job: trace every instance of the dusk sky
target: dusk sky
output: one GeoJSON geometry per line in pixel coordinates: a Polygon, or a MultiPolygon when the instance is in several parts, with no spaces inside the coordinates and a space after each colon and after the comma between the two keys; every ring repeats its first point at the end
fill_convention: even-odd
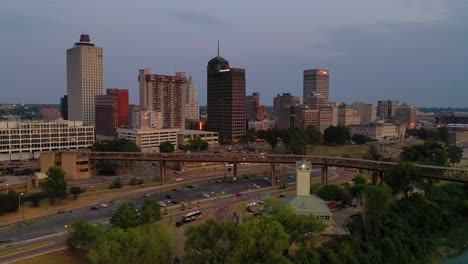
{"type": "Polygon", "coordinates": [[[468,0],[388,0],[266,1],[239,0],[235,1],[205,0],[197,1],[83,0],[79,1],[49,0],[2,0],[0,4],[0,103],[59,103],[59,98],[66,94],[66,49],[71,48],[83,33],[90,34],[91,41],[104,49],[104,88],[118,88],[129,89],[132,103],[138,103],[138,69],[149,67],[152,73],[172,75],[177,71],[184,71],[194,79],[200,104],[206,105],[206,66],[208,61],[216,55],[216,44],[220,41],[220,55],[229,61],[231,67],[246,68],[247,95],[257,90],[261,95],[261,104],[271,105],[275,94],[289,92],[302,98],[302,70],[322,67],[330,70],[330,100],[347,102],[360,101],[375,103],[380,99],[392,98],[418,106],[457,107],[468,107],[468,0]]]}

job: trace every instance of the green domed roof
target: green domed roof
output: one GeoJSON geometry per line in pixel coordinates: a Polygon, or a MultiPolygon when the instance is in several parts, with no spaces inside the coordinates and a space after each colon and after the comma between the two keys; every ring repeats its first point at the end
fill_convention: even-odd
{"type": "Polygon", "coordinates": [[[218,56],[214,58],[209,61],[208,64],[229,64],[227,60],[219,56],[218,56]]]}

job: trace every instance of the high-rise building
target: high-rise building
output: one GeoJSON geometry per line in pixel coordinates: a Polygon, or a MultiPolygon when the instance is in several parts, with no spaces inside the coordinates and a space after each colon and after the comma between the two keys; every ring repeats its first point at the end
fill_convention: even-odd
{"type": "Polygon", "coordinates": [[[67,84],[68,106],[68,119],[72,121],[82,121],[86,125],[95,125],[95,96],[103,94],[103,49],[95,46],[90,40],[89,35],[81,35],[79,42],[75,43],[74,47],[67,50],[67,84]]]}
{"type": "Polygon", "coordinates": [[[258,119],[258,117],[260,94],[257,92],[255,92],[250,95],[246,96],[246,119],[249,121],[253,120],[258,119]]]}
{"type": "Polygon", "coordinates": [[[393,119],[396,117],[396,113],[398,106],[399,102],[396,100],[384,99],[386,100],[382,100],[378,101],[377,111],[377,115],[379,118],[388,119],[393,119]]]}
{"type": "Polygon", "coordinates": [[[418,111],[418,110],[415,106],[405,103],[397,108],[396,119],[400,121],[402,125],[406,126],[408,128],[414,128],[416,125],[416,119],[418,111]]]}
{"type": "Polygon", "coordinates": [[[68,96],[66,95],[63,96],[65,97],[60,98],[60,113],[62,117],[63,120],[68,120],[68,96]]]}
{"type": "Polygon", "coordinates": [[[374,122],[376,119],[377,110],[375,105],[373,104],[364,103],[360,102],[354,102],[350,107],[357,111],[357,112],[360,116],[361,122],[361,124],[368,124],[374,122]]]}
{"type": "Polygon", "coordinates": [[[297,106],[293,106],[291,107],[295,107],[295,120],[294,127],[305,129],[311,125],[317,127],[315,128],[319,128],[319,110],[317,109],[313,109],[309,107],[306,105],[301,105],[297,106]]]}
{"type": "Polygon", "coordinates": [[[219,143],[227,143],[236,142],[241,136],[245,134],[246,127],[245,104],[245,98],[246,94],[245,87],[245,69],[230,68],[228,61],[221,57],[219,55],[209,61],[207,67],[207,130],[219,133],[219,143]]]}
{"type": "Polygon", "coordinates": [[[177,72],[175,76],[149,74],[149,69],[143,69],[139,71],[140,101],[140,110],[143,111],[154,112],[161,116],[162,120],[162,128],[174,128],[185,129],[185,115],[187,80],[184,72],[177,72]]]}
{"type": "Polygon", "coordinates": [[[281,114],[282,110],[280,109],[289,108],[290,106],[299,105],[300,103],[300,98],[296,96],[294,96],[289,93],[283,93],[282,95],[278,94],[277,95],[273,100],[273,116],[279,118],[281,114]]]}
{"type": "Polygon", "coordinates": [[[95,127],[97,137],[106,138],[116,138],[116,128],[121,127],[127,127],[129,124],[129,103],[128,90],[120,89],[106,89],[106,95],[100,95],[96,96],[96,104],[95,108],[96,112],[96,122],[95,127]]]}
{"type": "Polygon", "coordinates": [[[186,119],[193,120],[199,120],[200,118],[200,113],[199,104],[197,99],[195,86],[193,82],[191,77],[189,77],[187,85],[186,96],[186,119]]]}
{"type": "Polygon", "coordinates": [[[360,116],[358,112],[350,106],[348,105],[342,104],[338,106],[338,125],[348,126],[351,125],[359,125],[361,122],[360,116]]]}
{"type": "Polygon", "coordinates": [[[327,106],[329,103],[329,77],[330,71],[323,69],[313,69],[309,70],[304,70],[303,77],[303,103],[313,108],[317,109],[321,107],[327,106]]]}

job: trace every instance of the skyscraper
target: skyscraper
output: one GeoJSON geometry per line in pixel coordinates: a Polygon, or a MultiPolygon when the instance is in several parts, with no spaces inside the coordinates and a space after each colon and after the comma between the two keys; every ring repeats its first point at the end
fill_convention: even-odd
{"type": "Polygon", "coordinates": [[[103,49],[95,46],[90,40],[89,35],[81,35],[79,42],[75,43],[74,47],[67,50],[67,83],[68,105],[68,119],[72,121],[83,121],[84,125],[95,125],[95,96],[103,94],[103,49]]]}
{"type": "Polygon", "coordinates": [[[199,120],[200,114],[199,104],[197,99],[195,86],[193,82],[191,77],[189,77],[187,85],[186,96],[186,119],[193,120],[199,120]]]}
{"type": "Polygon", "coordinates": [[[60,98],[60,112],[63,119],[64,120],[68,120],[68,96],[66,95],[63,96],[65,97],[60,98]]]}
{"type": "Polygon", "coordinates": [[[283,109],[288,108],[291,106],[299,105],[300,103],[300,98],[297,96],[292,95],[289,93],[283,93],[282,95],[278,94],[277,95],[277,96],[273,98],[273,116],[279,118],[283,109]]]}
{"type": "Polygon", "coordinates": [[[246,125],[245,110],[245,69],[230,68],[228,61],[219,56],[219,49],[218,56],[209,61],[207,67],[207,127],[209,131],[219,132],[219,143],[229,143],[237,141],[241,136],[245,134],[246,125]]]}
{"type": "Polygon", "coordinates": [[[354,102],[350,107],[357,111],[360,116],[361,124],[368,124],[374,122],[376,119],[377,109],[375,105],[361,102],[354,102]]]}
{"type": "Polygon", "coordinates": [[[304,70],[303,79],[303,103],[315,109],[329,105],[329,77],[330,71],[323,69],[312,69],[310,70],[304,70]]]}
{"type": "Polygon", "coordinates": [[[116,136],[116,128],[121,127],[125,127],[129,125],[129,103],[128,90],[122,89],[106,89],[106,95],[100,95],[96,96],[96,107],[95,105],[96,114],[95,116],[96,120],[95,129],[97,136],[114,137],[116,136]]]}
{"type": "Polygon", "coordinates": [[[257,92],[255,92],[250,95],[246,96],[246,119],[249,121],[253,120],[258,119],[259,104],[260,94],[257,92]]]}
{"type": "Polygon", "coordinates": [[[377,111],[377,115],[379,118],[390,119],[394,119],[396,116],[396,114],[399,102],[396,100],[384,99],[386,100],[382,100],[378,101],[377,111]]]}
{"type": "Polygon", "coordinates": [[[187,84],[187,79],[184,72],[177,72],[175,76],[149,74],[149,69],[143,69],[139,71],[140,101],[140,110],[145,111],[154,112],[162,118],[162,128],[178,128],[184,130],[185,128],[185,104],[187,84]]]}

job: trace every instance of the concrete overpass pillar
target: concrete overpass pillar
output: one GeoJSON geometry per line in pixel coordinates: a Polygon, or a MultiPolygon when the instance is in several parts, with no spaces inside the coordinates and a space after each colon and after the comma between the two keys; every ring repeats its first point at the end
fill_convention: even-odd
{"type": "Polygon", "coordinates": [[[161,183],[165,180],[166,174],[166,161],[161,161],[160,164],[160,179],[161,183]]]}
{"type": "Polygon", "coordinates": [[[275,163],[271,163],[271,185],[274,186],[276,182],[275,175],[276,177],[275,172],[275,163]]]}
{"type": "Polygon", "coordinates": [[[328,183],[328,166],[326,165],[322,165],[321,182],[322,185],[327,185],[328,183]]]}
{"type": "Polygon", "coordinates": [[[235,162],[233,164],[233,182],[237,182],[237,168],[238,164],[239,163],[235,162]]]}

